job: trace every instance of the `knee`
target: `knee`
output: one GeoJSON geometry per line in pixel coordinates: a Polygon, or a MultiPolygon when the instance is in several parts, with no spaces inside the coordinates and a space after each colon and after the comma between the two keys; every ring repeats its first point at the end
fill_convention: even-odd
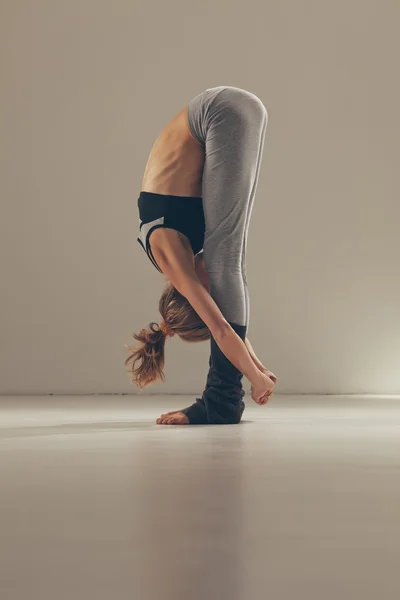
{"type": "Polygon", "coordinates": [[[232,94],[236,96],[238,104],[242,106],[245,112],[249,110],[258,116],[260,120],[268,120],[268,115],[267,108],[258,96],[250,91],[238,88],[233,88],[232,94]]]}
{"type": "Polygon", "coordinates": [[[261,100],[256,96],[255,95],[256,101],[256,111],[258,112],[259,118],[261,122],[268,122],[268,114],[267,109],[261,100]]]}

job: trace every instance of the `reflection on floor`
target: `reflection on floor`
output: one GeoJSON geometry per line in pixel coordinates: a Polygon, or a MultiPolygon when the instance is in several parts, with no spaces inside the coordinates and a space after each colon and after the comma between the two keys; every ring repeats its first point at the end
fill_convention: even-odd
{"type": "Polygon", "coordinates": [[[260,408],[247,396],[242,423],[230,426],[160,426],[154,422],[160,413],[188,405],[194,398],[182,396],[139,396],[39,397],[0,397],[0,596],[5,600],[286,600],[298,599],[321,600],[395,599],[400,597],[400,397],[273,396],[268,405],[260,408]]]}

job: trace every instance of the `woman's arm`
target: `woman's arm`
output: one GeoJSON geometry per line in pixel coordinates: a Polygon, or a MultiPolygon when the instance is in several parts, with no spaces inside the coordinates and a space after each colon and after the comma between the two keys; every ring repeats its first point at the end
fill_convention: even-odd
{"type": "Polygon", "coordinates": [[[195,266],[187,252],[177,245],[172,252],[166,252],[164,248],[157,247],[156,261],[171,283],[190,303],[209,329],[213,338],[221,351],[234,366],[239,371],[248,378],[251,383],[251,395],[253,400],[261,404],[265,403],[265,399],[272,391],[274,384],[267,374],[259,370],[253,361],[245,344],[225,318],[203,282],[198,277],[195,266]]]}
{"type": "Polygon", "coordinates": [[[199,281],[193,278],[185,280],[177,289],[182,295],[186,297],[197,313],[208,327],[215,341],[223,353],[238,370],[245,375],[250,382],[254,385],[259,384],[261,372],[253,360],[245,344],[226,320],[223,316],[219,308],[209,293],[199,281]]]}
{"type": "Polygon", "coordinates": [[[197,260],[193,263],[189,258],[187,253],[176,247],[174,251],[167,253],[160,248],[156,249],[156,258],[160,267],[171,283],[182,295],[186,297],[197,313],[208,327],[215,341],[223,353],[238,370],[245,375],[254,386],[260,386],[263,375],[253,361],[245,344],[229,324],[208,291],[206,282],[199,279],[199,273],[196,272],[197,260]]]}
{"type": "MultiPolygon", "coordinates": [[[[209,291],[209,282],[208,275],[205,268],[204,261],[204,255],[202,250],[195,258],[195,269],[197,277],[207,290],[209,291]]],[[[256,355],[254,350],[247,336],[244,341],[244,342],[249,353],[253,361],[256,366],[260,371],[269,372],[269,371],[261,362],[256,355]]]]}

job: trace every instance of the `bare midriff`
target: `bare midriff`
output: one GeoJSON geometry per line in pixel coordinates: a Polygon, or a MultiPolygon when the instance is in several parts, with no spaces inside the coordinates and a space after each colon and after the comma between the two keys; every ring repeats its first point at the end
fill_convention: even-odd
{"type": "Polygon", "coordinates": [[[205,147],[192,134],[188,126],[187,106],[182,110],[164,127],[154,143],[147,162],[142,182],[141,191],[163,194],[198,197],[202,197],[202,178],[205,156],[205,147]]]}

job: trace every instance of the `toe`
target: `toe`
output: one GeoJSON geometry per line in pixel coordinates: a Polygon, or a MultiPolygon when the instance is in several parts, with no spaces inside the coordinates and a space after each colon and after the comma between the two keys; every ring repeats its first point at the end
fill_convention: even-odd
{"type": "Polygon", "coordinates": [[[182,421],[183,414],[179,412],[169,416],[166,420],[166,424],[171,425],[176,425],[181,423],[182,421]]]}
{"type": "Polygon", "coordinates": [[[163,418],[176,414],[176,413],[180,411],[174,410],[176,411],[172,411],[165,413],[164,413],[160,416],[163,418]]]}
{"type": "Polygon", "coordinates": [[[162,415],[156,420],[157,424],[171,425],[188,424],[189,420],[185,414],[179,411],[175,411],[172,413],[167,413],[164,415],[162,415]]]}

